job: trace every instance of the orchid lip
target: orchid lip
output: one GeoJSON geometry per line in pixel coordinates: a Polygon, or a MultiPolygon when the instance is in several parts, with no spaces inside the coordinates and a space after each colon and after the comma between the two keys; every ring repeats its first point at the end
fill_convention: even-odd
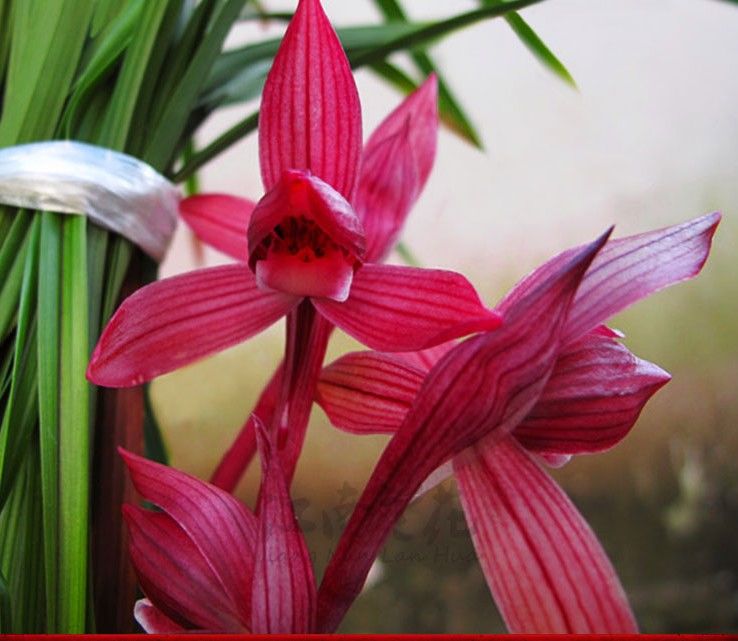
{"type": "Polygon", "coordinates": [[[360,265],[364,250],[364,232],[358,217],[349,203],[328,184],[306,171],[291,170],[285,172],[281,180],[259,202],[253,212],[248,232],[249,248],[249,266],[255,274],[259,287],[305,297],[328,298],[342,302],[348,298],[354,272],[360,265]]]}

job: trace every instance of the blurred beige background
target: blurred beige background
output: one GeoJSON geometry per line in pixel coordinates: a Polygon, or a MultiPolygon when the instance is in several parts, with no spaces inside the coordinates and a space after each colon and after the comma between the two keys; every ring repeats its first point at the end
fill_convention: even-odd
{"type": "MultiPolygon", "coordinates": [[[[738,7],[716,0],[551,0],[522,13],[565,64],[579,84],[576,92],[545,71],[502,21],[487,22],[444,40],[431,51],[483,136],[486,151],[477,151],[443,130],[435,171],[406,228],[405,240],[422,264],[464,271],[490,304],[516,280],[552,253],[589,239],[614,222],[620,235],[676,223],[718,208],[725,214],[710,262],[699,279],[656,296],[616,319],[614,325],[626,332],[628,347],[670,371],[675,379],[650,403],[630,437],[610,454],[578,459],[556,475],[582,503],[617,500],[655,506],[662,536],[687,536],[710,518],[726,519],[738,513],[738,478],[734,462],[738,452],[738,285],[735,278],[738,194],[738,7]]],[[[154,382],[154,405],[164,428],[173,464],[206,478],[240,426],[279,357],[283,339],[281,324],[253,341],[154,382]]],[[[345,480],[360,488],[384,440],[360,439],[335,432],[316,408],[295,487],[296,496],[323,497],[327,503],[345,480]]],[[[223,191],[257,198],[261,196],[255,136],[226,153],[201,174],[203,191],[223,191]]],[[[357,74],[367,134],[401,98],[368,72],[357,74]]],[[[379,18],[369,1],[324,0],[325,9],[338,25],[374,22],[379,18]]],[[[404,0],[409,12],[418,19],[446,15],[475,7],[474,1],[404,0]]],[[[192,267],[188,235],[182,229],[162,270],[169,275],[192,267]]],[[[207,125],[204,141],[250,112],[252,105],[234,108],[207,125]]],[[[738,604],[735,565],[717,571],[730,604],[738,604]]],[[[262,29],[251,25],[233,36],[236,43],[264,36],[262,29]]],[[[334,356],[354,344],[336,334],[330,353],[334,356]]],[[[269,9],[290,9],[294,3],[268,1],[269,9]]],[[[735,614],[718,621],[738,621],[738,606],[725,606],[735,614]]],[[[207,251],[207,264],[223,262],[223,257],[207,251]]],[[[238,491],[248,498],[254,475],[238,491]]],[[[686,627],[652,620],[672,631],[686,627]]]]}

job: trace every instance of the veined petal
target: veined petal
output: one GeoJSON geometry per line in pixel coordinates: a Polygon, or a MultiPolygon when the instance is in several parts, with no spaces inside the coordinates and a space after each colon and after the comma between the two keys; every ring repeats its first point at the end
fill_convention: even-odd
{"type": "Polygon", "coordinates": [[[406,364],[394,355],[377,352],[356,352],[341,357],[323,370],[318,384],[317,401],[326,413],[334,426],[352,433],[360,434],[395,433],[402,423],[423,381],[424,372],[406,364]]]}
{"type": "Polygon", "coordinates": [[[242,613],[241,620],[247,623],[250,619],[251,585],[254,568],[254,548],[257,538],[257,522],[253,514],[242,504],[229,494],[192,476],[125,451],[120,450],[129,470],[134,485],[143,498],[158,506],[179,526],[200,552],[210,568],[242,613]]]}
{"type": "Polygon", "coordinates": [[[702,268],[709,254],[712,239],[721,218],[720,213],[713,213],[676,226],[612,241],[603,250],[593,263],[585,277],[574,301],[567,324],[566,341],[577,338],[618,312],[641,299],[666,287],[696,276],[702,268]]]}
{"type": "Polygon", "coordinates": [[[656,365],[637,358],[621,344],[611,339],[590,334],[572,343],[560,354],[553,372],[541,397],[522,423],[514,430],[515,437],[528,449],[541,454],[578,454],[604,451],[619,442],[631,429],[648,399],[670,379],[669,375],[656,365]]]}
{"type": "Polygon", "coordinates": [[[314,303],[321,313],[337,326],[367,346],[380,351],[403,351],[420,350],[473,332],[490,330],[498,326],[501,322],[498,314],[484,306],[473,287],[465,277],[455,272],[386,265],[366,264],[355,273],[349,299],[342,303],[326,299],[314,299],[314,303]]]}
{"type": "Polygon", "coordinates": [[[569,499],[553,481],[511,437],[491,444],[480,443],[453,461],[462,502],[479,560],[492,593],[510,631],[514,633],[635,633],[637,627],[618,577],[596,537],[569,499]]]}
{"type": "Polygon", "coordinates": [[[444,462],[482,438],[499,439],[510,433],[538,399],[554,366],[566,315],[580,281],[593,258],[607,240],[608,232],[574,257],[568,265],[543,282],[509,310],[501,328],[464,341],[447,353],[429,372],[404,421],[382,455],[352,515],[326,570],[319,592],[318,630],[333,631],[360,590],[375,557],[395,523],[425,479],[444,462]]]}
{"type": "Polygon", "coordinates": [[[438,113],[438,82],[435,74],[431,74],[421,86],[404,100],[374,131],[365,145],[364,159],[383,141],[406,129],[417,170],[421,187],[425,184],[432,169],[435,159],[437,144],[439,122],[438,113]]]}
{"type": "Polygon", "coordinates": [[[188,197],[182,200],[179,205],[180,216],[200,239],[208,245],[226,254],[240,262],[247,262],[248,255],[247,232],[251,214],[255,206],[254,201],[226,194],[200,194],[188,197]]]}
{"type": "Polygon", "coordinates": [[[313,631],[315,618],[316,590],[311,560],[302,533],[295,517],[280,461],[263,425],[256,418],[256,433],[262,460],[262,485],[260,496],[259,531],[252,588],[252,632],[258,634],[303,634],[313,631]]]}
{"type": "Polygon", "coordinates": [[[258,288],[253,275],[246,265],[229,265],[198,270],[156,282],[141,289],[125,300],[106,327],[93,353],[87,372],[88,379],[95,384],[111,387],[125,387],[139,384],[193,362],[203,357],[244,341],[274,323],[296,305],[300,299],[277,292],[265,292],[258,288]]]}
{"type": "MultiPolygon", "coordinates": [[[[690,278],[699,273],[709,253],[711,241],[721,217],[720,213],[713,213],[678,225],[638,235],[610,241],[593,262],[582,283],[569,315],[564,343],[576,339],[599,325],[613,315],[641,299],[668,286],[690,278]]],[[[581,248],[572,248],[558,255],[537,269],[515,286],[496,308],[502,314],[535,287],[560,269],[581,248]]]]}
{"type": "Polygon", "coordinates": [[[126,504],[123,508],[130,535],[130,556],[143,591],[161,613],[175,623],[186,629],[206,629],[227,632],[238,632],[247,629],[249,620],[243,618],[242,604],[236,603],[199,549],[174,519],[166,514],[153,512],[126,504]]]}
{"type": "Polygon", "coordinates": [[[149,599],[140,599],[135,603],[134,610],[134,617],[147,634],[174,634],[186,632],[184,628],[169,618],[154,606],[152,604],[149,599]]]}
{"type": "Polygon", "coordinates": [[[426,182],[435,158],[438,128],[437,81],[433,74],[421,87],[403,101],[401,105],[384,120],[371,136],[364,149],[360,177],[353,204],[364,225],[367,241],[366,262],[380,262],[395,243],[410,209],[420,194],[426,182]]]}
{"type": "Polygon", "coordinates": [[[262,98],[259,127],[259,148],[262,177],[267,192],[275,185],[285,171],[291,169],[308,169],[350,200],[357,179],[362,140],[360,103],[350,66],[338,37],[324,13],[319,0],[301,0],[285,34],[265,84],[262,98]]]}
{"type": "Polygon", "coordinates": [[[252,413],[246,420],[244,425],[231,446],[224,456],[210,479],[210,483],[228,492],[233,492],[236,486],[252,459],[256,451],[256,439],[254,415],[266,425],[271,424],[282,382],[284,363],[280,364],[263,390],[252,413]]]}

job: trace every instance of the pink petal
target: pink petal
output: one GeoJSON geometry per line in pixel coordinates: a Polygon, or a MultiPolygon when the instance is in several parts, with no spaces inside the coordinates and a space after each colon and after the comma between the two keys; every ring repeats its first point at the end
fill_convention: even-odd
{"type": "Polygon", "coordinates": [[[252,605],[252,632],[259,634],[299,634],[313,631],[315,618],[316,590],[311,560],[301,531],[294,514],[285,479],[279,460],[263,425],[257,418],[256,430],[262,461],[263,478],[260,498],[259,531],[253,580],[252,605]]]}
{"type": "Polygon", "coordinates": [[[417,170],[421,186],[425,184],[432,169],[435,159],[438,134],[438,82],[435,74],[431,74],[423,84],[403,101],[374,131],[364,147],[364,160],[383,141],[406,129],[417,170]]]}
{"type": "Polygon", "coordinates": [[[324,13],[318,0],[301,0],[284,37],[264,86],[259,125],[259,146],[262,177],[267,192],[275,185],[285,171],[291,169],[309,170],[351,200],[358,173],[362,137],[360,103],[350,66],[337,35],[324,13]]]}
{"type": "Polygon", "coordinates": [[[179,205],[180,216],[203,242],[241,262],[246,262],[248,257],[247,242],[247,229],[255,203],[250,200],[226,194],[200,194],[188,197],[182,200],[179,205]]]}
{"type": "Polygon", "coordinates": [[[243,604],[235,602],[227,587],[222,582],[202,553],[180,526],[167,514],[152,512],[126,504],[123,509],[130,536],[130,556],[144,593],[164,616],[183,628],[192,629],[208,629],[230,632],[243,631],[248,624],[248,619],[244,617],[243,604]]]}
{"type": "Polygon", "coordinates": [[[421,350],[469,333],[488,330],[500,325],[499,315],[484,306],[475,290],[466,278],[455,272],[386,265],[366,264],[356,272],[348,301],[341,303],[326,299],[315,299],[314,303],[321,313],[337,326],[367,346],[380,351],[404,351],[421,350]]]}
{"type": "Polygon", "coordinates": [[[720,213],[713,213],[683,224],[610,242],[596,258],[582,283],[572,308],[567,326],[567,341],[582,335],[613,315],[641,299],[668,286],[696,276],[700,271],[708,256],[712,239],[721,218],[720,213]]]}
{"type": "Polygon", "coordinates": [[[525,447],[537,453],[554,454],[577,454],[598,452],[611,448],[629,432],[649,398],[671,378],[668,374],[655,365],[637,358],[618,342],[595,335],[588,335],[572,343],[561,353],[543,394],[521,425],[516,428],[515,435],[525,447]]]}
{"type": "Polygon", "coordinates": [[[352,202],[364,225],[367,241],[366,262],[380,262],[395,244],[410,209],[422,191],[435,159],[438,127],[437,84],[436,76],[431,76],[418,90],[411,95],[378,127],[364,148],[361,171],[356,196],[352,202]]]}
{"type": "Polygon", "coordinates": [[[480,444],[455,460],[454,467],[462,502],[479,560],[492,593],[510,631],[514,633],[635,633],[637,627],[618,577],[594,534],[565,494],[511,437],[490,445],[480,444]]]}
{"type": "Polygon", "coordinates": [[[424,480],[448,459],[483,438],[502,438],[511,431],[535,404],[554,366],[567,313],[579,283],[594,256],[607,240],[607,233],[575,256],[566,267],[541,284],[510,309],[501,328],[466,340],[454,348],[431,369],[403,423],[383,453],[367,485],[328,565],[319,592],[318,627],[322,632],[333,631],[360,590],[375,557],[395,523],[424,480]]]}
{"type": "Polygon", "coordinates": [[[281,363],[263,390],[252,413],[247,419],[236,439],[227,451],[210,479],[210,483],[228,492],[233,492],[256,451],[256,440],[254,414],[265,424],[271,424],[282,384],[283,368],[283,363],[281,363]]]}
{"type": "Polygon", "coordinates": [[[357,434],[394,433],[402,423],[423,381],[424,373],[406,364],[395,356],[378,352],[357,352],[343,356],[322,371],[318,387],[317,400],[335,427],[357,434]]]}
{"type": "Polygon", "coordinates": [[[105,329],[92,355],[87,374],[90,382],[109,387],[125,387],[139,384],[248,339],[275,322],[295,306],[299,299],[276,292],[263,292],[257,287],[253,275],[245,265],[230,265],[199,270],[159,281],[139,290],[124,301],[105,329]]]}
{"type": "Polygon", "coordinates": [[[134,486],[143,498],[158,506],[178,525],[197,548],[232,600],[242,611],[242,621],[250,621],[251,586],[254,566],[254,548],[257,538],[257,522],[253,514],[241,503],[229,494],[192,476],[125,451],[120,450],[129,470],[134,486]]]}
{"type": "Polygon", "coordinates": [[[134,610],[134,617],[147,634],[174,634],[186,632],[184,628],[170,619],[154,606],[151,603],[148,599],[140,599],[135,603],[134,610]]]}
{"type": "MultiPolygon", "coordinates": [[[[695,276],[701,269],[709,253],[711,241],[721,217],[719,213],[713,213],[678,225],[638,235],[610,241],[593,262],[581,285],[569,316],[566,333],[565,343],[583,335],[613,315],[641,299],[668,286],[695,276]]],[[[520,282],[503,300],[496,309],[502,314],[541,282],[560,269],[580,248],[572,248],[553,258],[520,282]]]]}

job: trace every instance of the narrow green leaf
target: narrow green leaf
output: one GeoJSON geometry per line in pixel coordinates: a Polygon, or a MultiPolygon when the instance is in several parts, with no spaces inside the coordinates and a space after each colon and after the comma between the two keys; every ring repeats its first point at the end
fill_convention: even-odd
{"type": "Polygon", "coordinates": [[[76,65],[85,42],[94,7],[94,0],[76,0],[72,3],[61,0],[27,0],[13,5],[13,34],[5,89],[7,94],[13,97],[12,101],[5,102],[0,127],[0,147],[26,141],[50,138],[53,134],[76,70],[76,65]]]}
{"type": "MultiPolygon", "coordinates": [[[[481,139],[472,124],[469,118],[453,94],[442,73],[426,51],[418,48],[410,51],[410,55],[417,68],[426,76],[435,73],[438,80],[439,102],[439,109],[444,118],[445,124],[463,138],[478,148],[482,148],[481,139]]],[[[406,14],[397,0],[374,0],[387,21],[396,21],[407,22],[406,14]]]]}
{"type": "MultiPolygon", "coordinates": [[[[541,63],[543,66],[572,87],[576,89],[576,83],[568,70],[537,34],[518,13],[511,13],[505,16],[506,21],[516,34],[521,41],[541,63]]],[[[480,0],[481,6],[493,6],[501,4],[500,0],[480,0]]]]}
{"type": "Polygon", "coordinates": [[[167,105],[157,123],[152,139],[147,147],[144,158],[154,166],[163,167],[171,161],[173,148],[181,137],[191,111],[197,100],[198,94],[223,46],[224,41],[243,6],[245,0],[229,0],[223,2],[215,13],[206,33],[193,55],[191,61],[176,88],[169,96],[167,105]]]}
{"type": "Polygon", "coordinates": [[[38,298],[38,360],[40,469],[43,524],[43,545],[45,564],[46,608],[47,631],[52,633],[60,631],[58,614],[60,537],[59,472],[59,399],[61,288],[62,218],[58,214],[42,213],[41,217],[40,262],[38,298]]]}
{"type": "Polygon", "coordinates": [[[32,218],[29,212],[18,212],[10,230],[0,251],[0,339],[5,337],[10,331],[15,321],[23,276],[25,261],[25,254],[28,242],[28,229],[32,218]]]}
{"type": "Polygon", "coordinates": [[[7,634],[12,632],[12,613],[11,598],[7,580],[1,571],[0,573],[0,634],[7,634]]]}
{"type": "Polygon", "coordinates": [[[104,131],[98,144],[118,150],[123,150],[127,140],[140,89],[150,63],[152,51],[156,44],[156,37],[169,4],[163,0],[148,0],[138,18],[134,39],[127,51],[124,63],[113,93],[104,125],[104,131]]]}
{"type": "Polygon", "coordinates": [[[81,216],[66,216],[62,223],[62,301],[61,330],[59,455],[60,537],[59,582],[59,625],[67,633],[81,633],[85,632],[87,599],[88,557],[87,540],[89,525],[89,469],[90,447],[89,386],[84,376],[89,356],[86,233],[87,219],[81,216]]]}

